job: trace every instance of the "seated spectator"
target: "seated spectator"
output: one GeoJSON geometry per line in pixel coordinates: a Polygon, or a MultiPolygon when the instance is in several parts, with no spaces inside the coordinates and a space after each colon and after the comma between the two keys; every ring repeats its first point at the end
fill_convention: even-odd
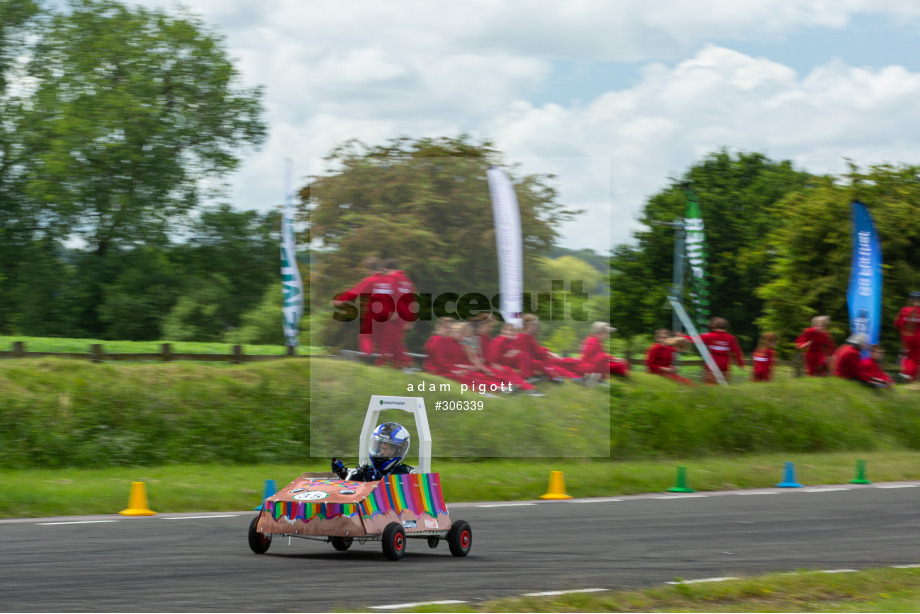
{"type": "Polygon", "coordinates": [[[428,372],[436,374],[443,374],[449,371],[449,366],[445,360],[445,338],[447,334],[447,330],[454,320],[448,317],[441,317],[435,324],[433,333],[429,338],[424,345],[424,350],[427,355],[423,363],[423,369],[428,372]]]}
{"type": "Polygon", "coordinates": [[[841,378],[859,381],[864,381],[860,364],[861,360],[861,352],[865,347],[867,343],[867,336],[864,334],[854,334],[849,337],[844,344],[837,349],[832,359],[834,375],[841,378]]]}
{"type": "Polygon", "coordinates": [[[752,356],[753,367],[752,382],[766,382],[771,381],[775,355],[774,349],[777,343],[777,334],[768,332],[761,335],[759,343],[752,356]]]}
{"type": "MultiPolygon", "coordinates": [[[[730,365],[732,353],[734,355],[738,366],[744,368],[745,364],[741,350],[736,337],[727,332],[729,325],[725,318],[713,317],[709,324],[710,331],[699,336],[708,349],[716,366],[721,372],[726,382],[730,381],[730,365]]],[[[704,382],[708,384],[716,384],[716,380],[708,365],[704,365],[704,382]]]]}
{"type": "Polygon", "coordinates": [[[883,370],[882,365],[884,358],[884,349],[879,345],[872,345],[870,351],[870,356],[860,360],[860,369],[861,381],[874,388],[891,388],[894,384],[894,380],[883,370]]]}
{"type": "Polygon", "coordinates": [[[584,384],[589,385],[606,379],[611,375],[626,377],[629,371],[629,365],[626,360],[614,357],[604,352],[604,345],[609,338],[611,332],[617,331],[614,327],[609,326],[606,322],[593,322],[591,329],[591,334],[582,341],[579,348],[581,352],[580,362],[580,370],[586,379],[584,384]]]}
{"type": "Polygon", "coordinates": [[[580,377],[579,373],[573,371],[571,367],[565,365],[560,357],[546,348],[539,345],[536,339],[539,326],[539,317],[533,314],[527,314],[523,316],[524,328],[517,336],[517,347],[521,353],[521,375],[532,383],[537,379],[544,377],[555,383],[562,383],[565,377],[576,379],[580,377]]]}
{"type": "Polygon", "coordinates": [[[488,349],[486,351],[486,358],[488,363],[504,366],[513,369],[519,374],[528,371],[532,372],[532,366],[528,363],[528,368],[525,369],[523,365],[523,357],[521,351],[517,346],[517,338],[518,332],[510,322],[504,322],[501,327],[499,335],[490,341],[488,349]]]}
{"type": "Polygon", "coordinates": [[[500,384],[499,388],[510,392],[518,390],[530,391],[534,390],[534,386],[527,382],[510,368],[497,364],[489,364],[482,351],[480,344],[481,337],[477,333],[477,327],[470,323],[462,323],[455,325],[460,332],[460,342],[466,353],[466,362],[492,381],[487,381],[488,384],[495,383],[500,384]],[[506,386],[501,386],[502,382],[506,386]]]}
{"type": "Polygon", "coordinates": [[[655,331],[655,343],[647,349],[645,361],[648,372],[660,375],[687,385],[695,385],[692,381],[677,374],[677,370],[673,363],[675,354],[685,351],[689,344],[684,336],[670,333],[667,329],[662,328],[655,331]]]}

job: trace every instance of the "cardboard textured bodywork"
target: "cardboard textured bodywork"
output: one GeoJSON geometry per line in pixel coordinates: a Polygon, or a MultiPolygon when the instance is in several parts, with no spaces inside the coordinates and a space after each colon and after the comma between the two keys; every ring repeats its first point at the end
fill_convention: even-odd
{"type": "Polygon", "coordinates": [[[440,479],[437,473],[393,475],[378,481],[362,482],[341,480],[331,473],[305,473],[274,495],[266,499],[257,526],[257,532],[269,534],[351,537],[378,536],[390,522],[400,522],[407,534],[449,530],[451,523],[440,486],[440,479]]]}

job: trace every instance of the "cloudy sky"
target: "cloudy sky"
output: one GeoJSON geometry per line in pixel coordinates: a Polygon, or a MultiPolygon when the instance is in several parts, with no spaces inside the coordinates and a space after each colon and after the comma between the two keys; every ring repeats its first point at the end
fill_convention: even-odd
{"type": "MultiPolygon", "coordinates": [[[[375,145],[397,136],[454,136],[463,133],[490,140],[527,171],[557,173],[562,202],[588,211],[565,229],[564,246],[602,250],[628,241],[644,202],[709,152],[722,148],[761,152],[816,173],[841,173],[848,157],[863,166],[883,162],[920,162],[920,3],[909,0],[574,0],[563,2],[508,0],[351,0],[187,0],[182,3],[223,33],[247,84],[264,84],[270,136],[262,150],[250,155],[232,182],[231,202],[240,209],[266,209],[283,200],[283,159],[293,157],[295,177],[318,172],[317,161],[339,142],[354,137],[375,145]]],[[[148,6],[170,8],[173,0],[130,0],[148,6]]]]}

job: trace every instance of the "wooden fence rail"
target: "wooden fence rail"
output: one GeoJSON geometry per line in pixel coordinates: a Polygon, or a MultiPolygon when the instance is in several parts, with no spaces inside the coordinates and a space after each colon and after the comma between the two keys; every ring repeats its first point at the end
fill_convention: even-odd
{"type": "Polygon", "coordinates": [[[113,353],[105,352],[103,344],[92,344],[87,353],[60,352],[28,352],[24,342],[17,341],[13,343],[12,351],[0,351],[0,358],[32,358],[49,357],[83,359],[95,362],[112,361],[206,361],[240,363],[276,360],[283,358],[307,358],[307,356],[300,356],[296,355],[293,347],[287,345],[285,354],[269,355],[261,355],[245,354],[241,345],[233,345],[231,354],[187,353],[174,353],[170,343],[162,343],[160,352],[140,353],[113,353]]]}
{"type": "MultiPolygon", "coordinates": [[[[46,352],[27,352],[24,342],[18,341],[13,343],[12,351],[0,351],[0,358],[30,358],[51,357],[81,359],[97,362],[112,361],[158,361],[162,362],[181,361],[224,362],[237,363],[269,361],[284,358],[308,358],[308,356],[296,355],[293,347],[287,345],[285,354],[267,355],[259,355],[245,354],[242,345],[233,345],[231,354],[185,353],[173,353],[170,343],[162,343],[160,352],[138,353],[113,353],[105,352],[103,344],[92,344],[87,353],[46,352]]],[[[363,362],[368,362],[368,358],[359,352],[351,350],[341,350],[338,356],[328,356],[363,362]]],[[[776,360],[776,365],[793,367],[796,376],[801,375],[802,369],[801,358],[795,360],[787,361],[776,360]]],[[[626,352],[625,357],[634,369],[644,367],[644,355],[634,357],[632,352],[626,352]]],[[[704,364],[703,359],[695,358],[680,360],[679,365],[683,367],[698,367],[704,364]]],[[[410,353],[409,356],[419,362],[426,358],[425,354],[410,353]]]]}

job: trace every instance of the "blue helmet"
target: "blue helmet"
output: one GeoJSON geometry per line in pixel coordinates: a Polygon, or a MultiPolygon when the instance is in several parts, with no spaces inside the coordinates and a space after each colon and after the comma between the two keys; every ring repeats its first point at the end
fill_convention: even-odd
{"type": "Polygon", "coordinates": [[[369,449],[369,459],[374,468],[381,473],[385,473],[400,463],[408,452],[410,443],[410,433],[398,423],[388,422],[380,425],[375,429],[371,437],[369,449]]]}

